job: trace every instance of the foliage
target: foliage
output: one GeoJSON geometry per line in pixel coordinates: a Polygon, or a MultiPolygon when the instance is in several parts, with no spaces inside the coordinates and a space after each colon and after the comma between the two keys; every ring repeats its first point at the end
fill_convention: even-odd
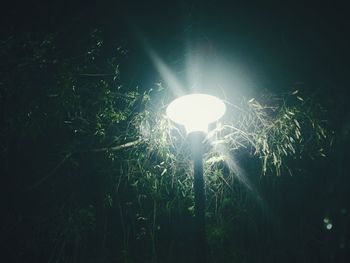
{"type": "Polygon", "coordinates": [[[235,116],[218,130],[223,138],[221,142],[230,149],[236,150],[242,147],[251,147],[251,152],[262,160],[262,174],[265,175],[269,170],[277,175],[281,175],[281,169],[287,169],[291,174],[290,170],[285,162],[290,158],[299,159],[307,155],[312,158],[319,155],[324,156],[324,148],[327,143],[327,134],[326,123],[322,123],[313,113],[321,111],[321,106],[314,103],[312,97],[305,100],[297,94],[300,92],[297,90],[280,96],[265,96],[264,100],[268,102],[264,104],[253,98],[248,101],[242,103],[239,109],[228,116],[235,116]]]}
{"type": "MultiPolygon", "coordinates": [[[[79,55],[65,57],[67,52],[53,35],[41,41],[9,39],[2,41],[3,68],[9,69],[1,77],[1,102],[3,109],[1,120],[1,156],[11,161],[20,156],[27,170],[26,184],[19,191],[33,193],[35,203],[40,199],[43,191],[48,200],[43,203],[49,214],[41,216],[50,219],[47,224],[35,224],[36,231],[42,235],[38,240],[51,239],[47,254],[50,262],[67,262],[88,261],[92,258],[103,260],[130,262],[164,262],[171,255],[191,244],[190,235],[193,213],[193,199],[191,169],[191,150],[186,142],[184,129],[170,122],[164,115],[166,105],[171,100],[170,91],[159,83],[151,89],[124,87],[120,65],[125,58],[126,51],[120,46],[114,47],[114,55],[105,55],[104,43],[98,31],[93,31],[85,41],[89,47],[85,50],[78,49],[79,55]],[[185,225],[189,228],[179,232],[175,230],[185,225]]],[[[310,99],[303,99],[297,91],[278,96],[266,96],[259,99],[242,100],[234,104],[227,101],[228,111],[225,118],[208,134],[205,142],[206,154],[204,159],[207,200],[208,239],[211,247],[213,262],[223,262],[232,258],[245,263],[245,256],[230,246],[230,233],[237,231],[235,227],[240,219],[250,221],[245,206],[248,194],[242,186],[245,182],[234,159],[235,153],[243,150],[260,159],[262,174],[273,173],[280,176],[285,170],[292,172],[287,163],[305,156],[324,155],[329,132],[314,112],[319,112],[321,108],[310,99]],[[224,246],[232,252],[223,251],[224,246]]],[[[19,168],[13,172],[20,178],[24,172],[19,168]]],[[[183,260],[188,256],[177,254],[177,261],[183,260]]],[[[2,172],[9,174],[10,168],[5,167],[2,172]]],[[[39,211],[33,208],[34,215],[39,211]]]]}

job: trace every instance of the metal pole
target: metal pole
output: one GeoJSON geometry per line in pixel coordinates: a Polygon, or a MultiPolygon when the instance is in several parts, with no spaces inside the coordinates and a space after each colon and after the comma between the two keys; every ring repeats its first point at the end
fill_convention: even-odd
{"type": "Polygon", "coordinates": [[[207,248],[206,244],[205,227],[205,193],[203,173],[203,144],[204,134],[201,132],[195,132],[190,134],[190,136],[194,166],[194,190],[195,212],[195,263],[206,263],[206,252],[207,248]]]}

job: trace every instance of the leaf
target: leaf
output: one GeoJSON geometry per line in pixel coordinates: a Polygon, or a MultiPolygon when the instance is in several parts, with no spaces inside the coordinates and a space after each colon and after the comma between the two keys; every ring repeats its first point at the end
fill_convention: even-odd
{"type": "Polygon", "coordinates": [[[294,118],[294,122],[299,129],[301,129],[299,122],[295,119],[294,118]]]}
{"type": "Polygon", "coordinates": [[[288,148],[293,152],[294,155],[296,152],[294,148],[291,144],[288,144],[288,148]]]}
{"type": "Polygon", "coordinates": [[[286,157],[288,155],[285,149],[283,147],[282,150],[286,157]]]}
{"type": "Polygon", "coordinates": [[[273,155],[273,162],[275,166],[277,163],[277,158],[274,152],[273,155]]]}
{"type": "Polygon", "coordinates": [[[167,169],[166,168],[162,171],[161,176],[163,176],[167,171],[167,169]]]}
{"type": "Polygon", "coordinates": [[[327,137],[325,133],[324,129],[321,128],[321,127],[319,128],[321,135],[324,137],[322,138],[326,138],[327,137]]]}

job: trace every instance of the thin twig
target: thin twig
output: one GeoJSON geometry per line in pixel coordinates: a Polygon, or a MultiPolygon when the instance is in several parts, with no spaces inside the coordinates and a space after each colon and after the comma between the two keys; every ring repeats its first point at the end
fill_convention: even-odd
{"type": "Polygon", "coordinates": [[[38,181],[29,188],[29,190],[31,190],[37,187],[53,175],[55,174],[55,173],[64,163],[71,155],[71,153],[67,154],[66,154],[62,160],[45,176],[38,181]]]}

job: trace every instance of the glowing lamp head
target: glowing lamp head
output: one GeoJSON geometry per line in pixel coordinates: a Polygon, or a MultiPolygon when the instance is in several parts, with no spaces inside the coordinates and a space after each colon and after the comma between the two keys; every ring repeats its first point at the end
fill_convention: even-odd
{"type": "Polygon", "coordinates": [[[168,106],[166,112],[167,116],[174,122],[185,126],[187,133],[189,133],[197,131],[208,132],[208,125],[216,121],[222,117],[225,113],[226,107],[223,101],[216,97],[210,95],[204,94],[190,94],[178,98],[171,102],[168,106]]]}

